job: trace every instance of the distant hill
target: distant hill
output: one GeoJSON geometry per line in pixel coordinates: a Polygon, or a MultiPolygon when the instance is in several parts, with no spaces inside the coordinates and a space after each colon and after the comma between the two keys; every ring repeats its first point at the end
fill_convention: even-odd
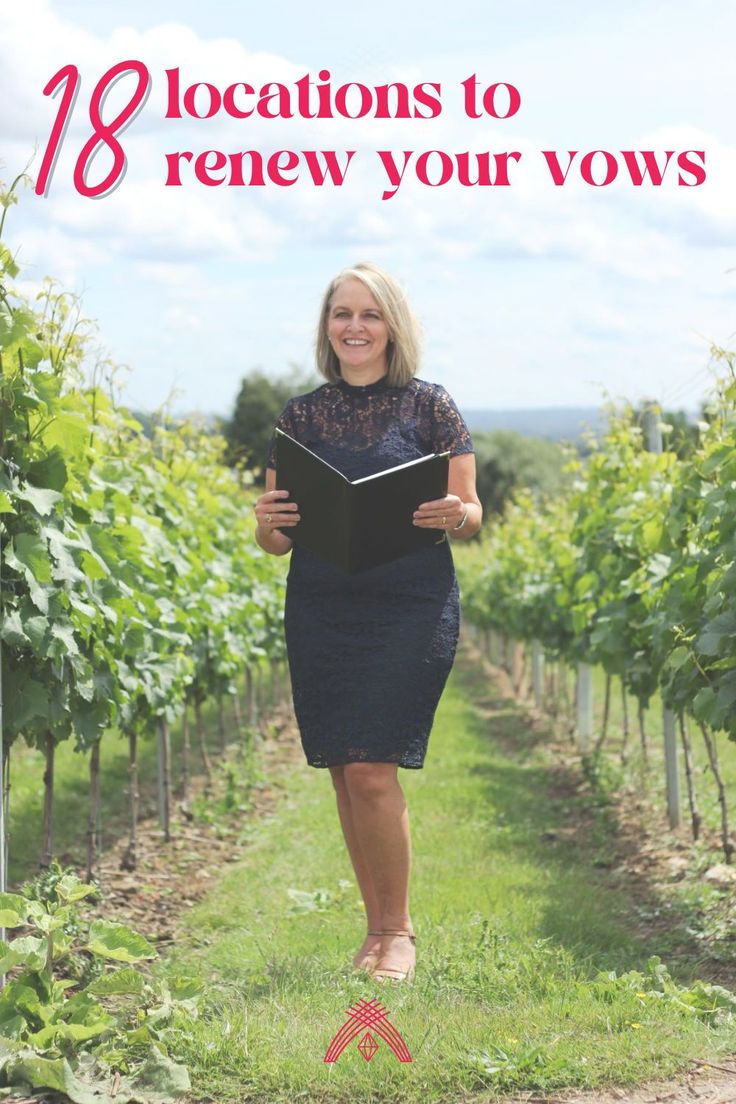
{"type": "MultiPolygon", "coordinates": [[[[524,436],[541,438],[554,441],[567,440],[576,441],[584,429],[588,428],[600,436],[605,431],[607,424],[606,412],[600,407],[544,407],[506,410],[492,409],[478,409],[463,407],[462,413],[471,432],[488,432],[498,430],[513,430],[524,436]]],[[[204,424],[206,430],[213,432],[224,419],[219,415],[199,411],[191,414],[175,414],[172,421],[183,421],[191,418],[204,424]]],[[[144,425],[144,432],[150,433],[152,423],[159,420],[157,415],[138,410],[131,413],[144,425]]],[[[694,412],[687,412],[688,421],[695,421],[700,415],[694,412]]]]}
{"type": "MultiPolygon", "coordinates": [[[[167,416],[166,423],[170,429],[177,424],[190,420],[198,424],[203,425],[205,432],[214,433],[224,419],[219,415],[198,411],[184,414],[180,412],[167,416]]],[[[144,436],[152,436],[153,426],[162,422],[161,413],[138,410],[129,411],[135,419],[142,424],[144,436]]]]}
{"type": "MultiPolygon", "coordinates": [[[[585,428],[591,430],[600,437],[608,426],[606,412],[600,407],[543,407],[508,410],[496,410],[464,408],[462,412],[471,432],[478,431],[513,430],[525,436],[539,437],[551,440],[577,440],[585,428]]],[[[688,414],[689,420],[694,420],[698,415],[688,414]]]]}

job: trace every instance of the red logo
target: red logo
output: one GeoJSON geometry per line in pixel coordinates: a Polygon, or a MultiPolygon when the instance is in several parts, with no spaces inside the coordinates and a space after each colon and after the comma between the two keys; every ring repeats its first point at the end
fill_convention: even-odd
{"type": "Polygon", "coordinates": [[[348,1010],[348,1018],[332,1039],[324,1058],[325,1063],[336,1062],[342,1053],[354,1038],[368,1027],[356,1047],[362,1054],[366,1061],[370,1061],[379,1048],[371,1030],[387,1043],[400,1062],[412,1062],[412,1057],[400,1033],[388,1020],[389,1012],[375,999],[368,1001],[359,999],[353,1007],[348,1010]]]}

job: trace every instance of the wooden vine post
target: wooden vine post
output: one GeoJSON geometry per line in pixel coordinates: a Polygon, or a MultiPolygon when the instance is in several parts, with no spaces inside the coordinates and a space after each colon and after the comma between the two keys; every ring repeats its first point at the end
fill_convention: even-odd
{"type": "Polygon", "coordinates": [[[532,687],[535,705],[539,710],[543,709],[544,703],[544,654],[542,646],[539,640],[535,639],[532,643],[532,687]]]}
{"type": "Polygon", "coordinates": [[[249,728],[255,728],[258,721],[258,706],[255,683],[252,666],[248,665],[245,672],[246,690],[246,700],[248,723],[249,728]]]}
{"type": "Polygon", "coordinates": [[[697,841],[700,835],[701,817],[698,807],[694,781],[694,770],[690,740],[685,718],[684,712],[680,712],[678,719],[683,751],[688,798],[691,817],[692,838],[697,841]]]}
{"type": "Polygon", "coordinates": [[[137,733],[133,728],[128,732],[129,744],[129,764],[128,768],[129,784],[130,833],[128,846],[121,860],[121,868],[130,871],[135,870],[137,865],[137,830],[139,814],[138,758],[137,733]]]}
{"type": "Polygon", "coordinates": [[[159,722],[158,757],[159,771],[159,819],[166,843],[171,840],[170,825],[170,820],[172,800],[171,776],[170,737],[168,722],[165,717],[160,717],[159,722]]]}
{"type": "Polygon", "coordinates": [[[190,734],[188,702],[185,700],[182,718],[182,749],[181,772],[181,795],[184,806],[188,806],[189,800],[190,776],[190,759],[191,743],[190,734]]]}
{"type": "Polygon", "coordinates": [[[218,731],[220,749],[220,753],[224,755],[227,748],[227,733],[224,710],[224,704],[222,691],[218,691],[217,696],[217,709],[218,731]]]}
{"type": "Polygon", "coordinates": [[[97,739],[93,744],[90,754],[90,801],[88,827],[88,852],[86,878],[87,882],[92,882],[99,858],[100,846],[99,830],[101,799],[100,772],[100,746],[101,740],[97,739]]]}
{"type": "Polygon", "coordinates": [[[576,700],[576,714],[575,737],[578,749],[582,755],[588,754],[593,731],[592,665],[580,661],[577,667],[576,700]]]}
{"type": "Polygon", "coordinates": [[[678,743],[676,729],[676,718],[674,712],[667,707],[663,707],[663,719],[665,762],[666,785],[668,820],[671,828],[677,828],[681,821],[681,804],[680,783],[678,759],[678,743]]]}
{"type": "MultiPolygon", "coordinates": [[[[681,803],[677,736],[675,715],[672,710],[664,705],[663,717],[665,768],[668,816],[670,827],[674,828],[680,825],[680,807],[681,803]]],[[[662,454],[662,439],[659,420],[659,407],[655,402],[649,401],[645,404],[644,417],[645,446],[648,451],[658,454],[662,454]]]]}
{"type": "Polygon", "coordinates": [[[49,868],[52,860],[53,842],[53,818],[54,784],[55,739],[52,732],[48,731],[45,737],[44,799],[42,849],[40,864],[42,868],[49,868]]]}
{"type": "Polygon", "coordinates": [[[202,701],[198,696],[194,698],[195,718],[195,725],[203,766],[206,774],[208,787],[211,784],[213,777],[212,767],[207,746],[206,737],[202,713],[202,701]]]}
{"type": "Polygon", "coordinates": [[[621,681],[622,728],[622,739],[620,755],[621,763],[625,764],[628,759],[629,720],[628,709],[628,701],[624,679],[622,676],[621,681]]]}
{"type": "Polygon", "coordinates": [[[243,714],[239,691],[236,684],[233,699],[233,712],[236,730],[238,736],[242,735],[244,725],[243,724],[243,714]]]}

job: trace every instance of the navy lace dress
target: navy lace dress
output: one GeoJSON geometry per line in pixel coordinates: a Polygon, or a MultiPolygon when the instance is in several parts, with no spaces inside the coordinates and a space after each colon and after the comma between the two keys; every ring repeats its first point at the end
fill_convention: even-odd
{"type": "MultiPolygon", "coordinates": [[[[433,717],[455,657],[459,627],[459,589],[448,540],[377,567],[349,575],[294,543],[287,579],[284,624],[295,714],[308,764],[318,769],[358,761],[393,762],[404,768],[423,768],[433,717]]],[[[385,376],[369,385],[326,384],[288,401],[276,424],[353,480],[430,453],[450,450],[452,456],[474,451],[470,432],[445,387],[413,377],[404,387],[389,387],[385,376]]],[[[275,467],[275,433],[266,458],[267,467],[275,467]]]]}

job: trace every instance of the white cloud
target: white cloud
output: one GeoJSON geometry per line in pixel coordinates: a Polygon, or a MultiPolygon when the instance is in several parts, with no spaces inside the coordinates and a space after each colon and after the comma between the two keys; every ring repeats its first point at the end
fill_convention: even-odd
{"type": "Polygon", "coordinates": [[[181,330],[201,331],[203,327],[203,322],[200,316],[195,313],[180,306],[176,306],[169,308],[165,315],[164,322],[164,328],[174,328],[181,330]]]}
{"type": "MultiPolygon", "coordinates": [[[[210,121],[165,121],[164,69],[179,67],[184,88],[191,80],[210,80],[219,87],[246,78],[255,88],[272,79],[292,86],[306,69],[274,53],[248,51],[234,38],[204,39],[185,25],[166,23],[142,32],[122,26],[104,40],[58,17],[45,0],[30,0],[0,30],[0,90],[11,101],[14,139],[47,129],[53,112],[38,91],[62,58],[75,58],[88,90],[96,74],[126,55],[146,61],[154,77],[151,100],[123,137],[129,172],[115,193],[96,203],[78,196],[69,184],[79,140],[90,131],[81,95],[49,195],[33,216],[73,238],[75,254],[82,238],[114,256],[187,263],[199,256],[269,257],[292,241],[415,242],[420,251],[438,250],[453,258],[487,254],[566,258],[650,280],[673,274],[696,232],[704,247],[722,230],[728,240],[735,233],[731,183],[736,172],[736,149],[691,127],[673,125],[639,136],[644,148],[709,146],[714,178],[687,198],[667,187],[647,192],[615,185],[602,194],[572,175],[562,190],[554,187],[540,152],[546,138],[518,130],[522,117],[503,123],[465,119],[455,82],[444,81],[442,115],[433,121],[327,120],[272,121],[256,118],[240,122],[221,116],[210,121]],[[164,188],[164,153],[179,149],[268,150],[282,148],[357,149],[343,189],[313,187],[302,165],[299,184],[288,188],[203,188],[189,174],[183,188],[164,188]],[[426,188],[414,178],[415,156],[394,199],[379,200],[388,182],[374,150],[379,148],[468,152],[520,150],[522,163],[510,165],[511,188],[426,188]],[[29,52],[22,48],[32,33],[34,42],[30,71],[20,67],[29,52]]],[[[131,92],[131,77],[111,89],[104,112],[114,114],[131,92]]],[[[395,67],[388,77],[414,84],[427,75],[419,65],[395,67]]],[[[93,162],[91,175],[99,177],[111,162],[104,150],[93,162]]]]}
{"type": "MultiPolygon", "coordinates": [[[[135,360],[136,340],[152,349],[160,337],[145,328],[157,322],[173,355],[180,330],[191,341],[205,336],[193,320],[204,301],[216,317],[221,348],[235,331],[242,345],[247,317],[247,357],[282,359],[308,348],[302,313],[268,324],[266,291],[254,287],[266,270],[269,292],[283,285],[285,297],[304,294],[306,253],[336,267],[351,260],[346,251],[386,261],[417,292],[431,326],[433,365],[447,376],[476,355],[477,327],[487,321],[486,296],[497,296],[501,322],[491,341],[493,354],[504,368],[493,384],[510,397],[517,388],[530,395],[549,378],[549,349],[556,348],[569,381],[588,387],[589,365],[604,345],[618,350],[621,379],[638,383],[654,355],[679,342],[683,377],[702,349],[687,327],[721,333],[728,306],[728,248],[736,244],[736,151],[725,128],[700,126],[706,116],[675,101],[676,78],[668,75],[658,125],[641,122],[640,102],[651,114],[658,92],[656,76],[641,65],[655,41],[677,57],[686,44],[663,11],[661,28],[627,12],[627,25],[613,27],[602,52],[599,28],[536,36],[494,53],[481,44],[465,58],[443,59],[441,40],[434,38],[435,58],[385,66],[374,80],[442,80],[444,112],[433,121],[215,119],[166,121],[164,70],[178,65],[184,82],[282,81],[289,86],[309,70],[296,59],[246,48],[236,37],[209,38],[182,24],[162,23],[143,31],[125,25],[102,37],[62,17],[62,5],[40,0],[10,6],[0,25],[0,89],[4,111],[3,176],[23,168],[37,138],[41,148],[32,168],[37,171],[57,101],[45,100],[40,90],[58,66],[73,59],[83,75],[83,87],[48,199],[27,196],[9,216],[10,238],[20,241],[30,280],[50,271],[71,288],[93,284],[103,298],[140,282],[140,336],[119,330],[127,360],[135,360]],[[166,151],[216,149],[232,152],[247,149],[357,149],[344,188],[315,188],[304,176],[291,188],[206,188],[190,181],[181,189],[164,187],[166,151]],[[89,133],[87,102],[96,77],[124,56],[144,59],[154,77],[150,100],[123,136],[129,170],[118,190],[100,201],[84,200],[70,186],[75,156],[89,133]],[[708,149],[708,182],[700,188],[588,187],[572,174],[564,188],[553,187],[540,149],[591,148],[591,139],[612,149],[708,149]],[[510,166],[511,188],[422,187],[409,171],[394,199],[380,200],[387,183],[374,150],[522,151],[522,163],[510,166]],[[465,119],[459,107],[458,79],[472,70],[514,80],[525,93],[522,113],[507,122],[465,119]],[[430,272],[448,299],[432,294],[426,282],[430,272]],[[616,70],[630,56],[629,81],[616,70]],[[251,298],[259,304],[244,316],[242,304],[251,298]],[[295,275],[292,258],[299,253],[303,269],[295,275]],[[150,302],[161,296],[159,319],[150,302]]],[[[726,44],[718,40],[707,57],[697,45],[691,85],[698,96],[709,73],[724,92],[726,44]]],[[[121,106],[133,85],[129,79],[113,88],[105,106],[106,118],[121,106]]],[[[361,56],[370,57],[370,41],[355,46],[357,75],[361,56]]],[[[107,153],[93,162],[93,178],[105,172],[107,153]]]]}

